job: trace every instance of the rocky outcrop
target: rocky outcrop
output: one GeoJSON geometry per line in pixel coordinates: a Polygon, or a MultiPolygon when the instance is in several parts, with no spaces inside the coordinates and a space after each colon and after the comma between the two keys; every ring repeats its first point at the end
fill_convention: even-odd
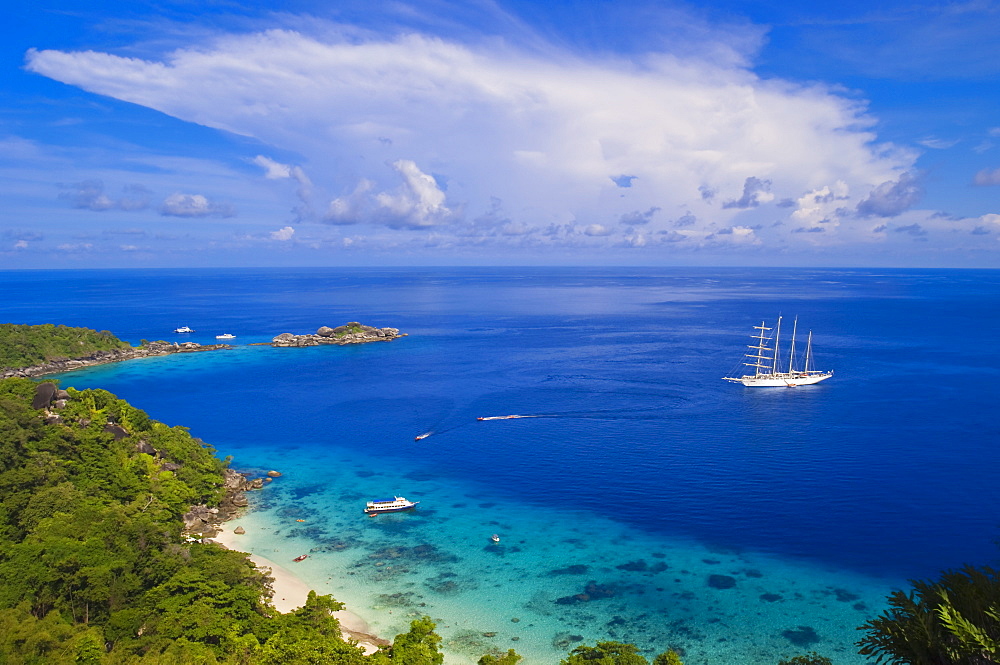
{"type": "Polygon", "coordinates": [[[246,507],[248,503],[245,493],[252,490],[260,489],[264,484],[264,478],[249,479],[248,474],[242,474],[227,468],[224,472],[224,482],[225,494],[218,508],[211,508],[204,505],[192,506],[188,513],[183,516],[185,534],[199,534],[203,537],[211,537],[217,534],[221,528],[221,524],[235,517],[241,509],[246,507]]]}
{"type": "Polygon", "coordinates": [[[15,377],[31,378],[49,374],[65,372],[91,366],[111,363],[140,358],[166,355],[174,353],[184,353],[233,348],[229,345],[224,344],[202,345],[191,342],[173,343],[162,341],[148,342],[142,346],[96,352],[86,357],[56,359],[40,365],[22,368],[0,368],[0,379],[15,377]]]}
{"type": "Polygon", "coordinates": [[[290,333],[283,333],[273,338],[271,345],[275,347],[297,347],[316,346],[326,344],[340,345],[359,344],[372,342],[389,341],[407,335],[394,328],[377,328],[361,324],[357,322],[348,322],[347,324],[333,328],[326,326],[322,326],[313,334],[306,334],[298,335],[290,333]]]}

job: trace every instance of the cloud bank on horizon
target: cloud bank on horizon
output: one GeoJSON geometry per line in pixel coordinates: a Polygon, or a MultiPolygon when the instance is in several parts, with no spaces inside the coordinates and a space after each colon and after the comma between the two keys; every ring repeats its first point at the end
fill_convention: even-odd
{"type": "MultiPolygon", "coordinates": [[[[495,257],[618,255],[621,261],[648,263],[690,262],[692,256],[727,256],[729,262],[805,264],[859,254],[926,252],[929,247],[956,256],[968,251],[1000,253],[1000,206],[966,217],[921,207],[925,177],[916,148],[879,139],[876,118],[861,97],[835,84],[758,75],[751,65],[761,41],[724,30],[702,35],[699,49],[682,53],[663,47],[632,54],[584,54],[539,41],[520,43],[499,39],[468,41],[412,30],[382,34],[319,21],[308,30],[285,27],[207,35],[165,52],[140,57],[103,50],[31,49],[25,54],[26,70],[92,93],[145,107],[177,119],[250,139],[216,191],[201,191],[209,181],[195,173],[154,196],[157,183],[141,171],[115,170],[63,187],[58,197],[70,208],[91,213],[147,215],[149,225],[189,220],[203,228],[234,218],[253,219],[258,230],[210,240],[219,253],[226,245],[298,247],[304,264],[347,251],[365,251],[385,257],[424,254],[426,262],[495,257]],[[246,191],[284,183],[285,212],[262,214],[243,202],[246,191]]],[[[970,172],[970,186],[1000,186],[999,168],[970,172]]],[[[24,251],[32,242],[11,235],[12,251],[24,251]]]]}

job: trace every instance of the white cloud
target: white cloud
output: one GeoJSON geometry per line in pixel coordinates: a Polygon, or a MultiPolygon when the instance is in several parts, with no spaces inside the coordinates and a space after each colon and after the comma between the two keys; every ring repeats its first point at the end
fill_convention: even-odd
{"type": "MultiPolygon", "coordinates": [[[[518,237],[541,243],[622,243],[630,231],[619,224],[604,235],[586,232],[608,220],[643,225],[643,238],[656,237],[683,219],[686,233],[670,235],[673,243],[697,243],[718,228],[753,229],[785,217],[788,225],[746,235],[757,240],[803,241],[792,230],[830,218],[822,242],[861,223],[852,212],[864,203],[873,215],[889,209],[866,194],[889,182],[901,183],[916,154],[877,142],[863,103],[825,87],[756,78],[741,57],[685,57],[655,52],[626,61],[588,60],[547,49],[528,52],[492,42],[473,47],[413,34],[393,39],[364,36],[317,38],[287,30],[227,36],[153,61],[93,52],[30,51],[28,69],[91,91],[153,108],[181,119],[245,135],[302,158],[300,167],[259,155],[252,160],[269,179],[299,182],[297,217],[337,224],[370,224],[411,231],[441,230],[467,239],[518,237]],[[845,193],[839,203],[802,205],[801,199],[823,191],[845,193]],[[570,220],[580,220],[581,233],[556,232],[570,220]],[[780,208],[774,201],[800,201],[799,208],[780,208]],[[503,215],[492,210],[496,200],[503,201],[503,215]]],[[[160,211],[185,217],[224,216],[233,212],[200,195],[174,194],[160,211]]]]}
{"type": "Polygon", "coordinates": [[[979,186],[983,186],[1000,185],[1000,168],[991,170],[985,169],[977,172],[972,183],[979,186]]]}
{"type": "Polygon", "coordinates": [[[253,162],[266,170],[265,177],[269,179],[283,179],[292,177],[292,167],[275,161],[262,155],[259,155],[254,158],[253,162]]]}
{"type": "Polygon", "coordinates": [[[445,205],[445,194],[441,190],[433,177],[422,172],[412,160],[398,160],[392,164],[393,169],[404,179],[402,185],[392,192],[380,192],[375,197],[377,218],[386,220],[387,225],[397,227],[425,228],[447,222],[452,213],[445,205]]]}
{"type": "Polygon", "coordinates": [[[611,235],[612,230],[600,224],[591,224],[584,227],[581,232],[588,236],[604,236],[611,235]]]}
{"type": "Polygon", "coordinates": [[[951,148],[958,144],[960,140],[947,140],[934,137],[929,137],[922,140],[918,141],[919,144],[932,149],[942,150],[951,148]]]}
{"type": "Polygon", "coordinates": [[[192,218],[213,217],[232,217],[236,213],[230,205],[210,201],[206,196],[199,194],[192,194],[174,193],[166,198],[160,208],[160,213],[165,216],[171,216],[192,218]]]}
{"type": "MultiPolygon", "coordinates": [[[[799,224],[807,228],[817,228],[819,224],[829,223],[833,220],[839,219],[840,215],[838,211],[850,197],[848,185],[842,181],[838,181],[831,186],[825,186],[819,189],[808,192],[795,201],[795,208],[790,218],[799,224]]],[[[833,224],[839,224],[835,220],[833,224]]]]}
{"type": "Polygon", "coordinates": [[[14,244],[14,248],[17,249],[24,249],[28,247],[28,242],[24,240],[19,240],[14,244]]]}
{"type": "Polygon", "coordinates": [[[270,238],[274,240],[283,241],[287,241],[291,240],[295,232],[294,228],[290,226],[286,226],[278,230],[270,233],[270,238]]]}

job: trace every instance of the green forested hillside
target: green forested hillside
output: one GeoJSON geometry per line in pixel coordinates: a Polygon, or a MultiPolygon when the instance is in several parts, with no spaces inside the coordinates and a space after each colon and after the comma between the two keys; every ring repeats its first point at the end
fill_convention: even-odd
{"type": "Polygon", "coordinates": [[[187,543],[181,538],[182,515],[192,503],[216,503],[222,494],[222,462],[183,429],[152,421],[141,411],[103,390],[69,391],[69,400],[49,413],[31,407],[37,384],[24,379],[0,380],[0,663],[294,663],[293,653],[338,653],[337,658],[323,662],[352,663],[364,660],[359,650],[341,641],[336,623],[326,610],[337,605],[330,597],[312,597],[310,605],[291,615],[278,615],[268,603],[270,581],[244,555],[212,544],[187,543]],[[154,448],[156,455],[139,452],[140,441],[154,448]]]}
{"type": "Polygon", "coordinates": [[[7,368],[14,369],[36,365],[55,359],[86,357],[96,352],[129,347],[127,343],[120,340],[108,331],[97,331],[87,328],[80,328],[49,324],[37,325],[6,324],[0,324],[0,369],[7,368]]]}

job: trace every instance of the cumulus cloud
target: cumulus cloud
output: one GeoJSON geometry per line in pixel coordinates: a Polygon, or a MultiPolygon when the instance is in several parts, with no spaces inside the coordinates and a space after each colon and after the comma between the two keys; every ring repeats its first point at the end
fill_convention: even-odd
{"type": "Polygon", "coordinates": [[[622,215],[619,221],[621,224],[632,225],[641,225],[648,224],[656,213],[661,209],[654,206],[645,211],[633,211],[622,215]]]}
{"type": "MultiPolygon", "coordinates": [[[[759,78],[748,67],[739,30],[712,37],[731,41],[698,49],[698,58],[682,51],[638,53],[627,62],[581,57],[552,47],[521,49],[509,43],[484,40],[473,46],[411,32],[393,37],[317,29],[311,37],[288,29],[227,35],[148,60],[95,52],[29,51],[27,69],[86,90],[149,107],[174,117],[250,137],[301,159],[301,167],[260,154],[252,160],[267,179],[297,182],[298,216],[334,224],[366,224],[411,232],[432,230],[467,238],[516,236],[553,244],[582,242],[592,235],[566,230],[570,219],[620,220],[626,227],[643,226],[641,238],[670,237],[672,242],[700,243],[717,228],[748,228],[800,210],[802,215],[826,220],[827,237],[860,225],[853,212],[882,216],[908,197],[879,190],[890,181],[905,189],[901,175],[914,167],[915,153],[877,141],[863,102],[825,86],[759,78]],[[838,191],[843,182],[844,200],[809,204],[818,210],[763,205],[775,200],[798,201],[805,192],[838,191]],[[495,199],[504,202],[504,214],[481,214],[495,199]],[[719,204],[720,191],[734,197],[719,204]],[[682,226],[685,233],[661,234],[682,226]]],[[[188,217],[225,216],[233,211],[193,194],[174,194],[161,212],[188,217]]],[[[795,238],[790,230],[821,223],[802,219],[769,229],[769,238],[795,238]]],[[[99,191],[79,200],[86,206],[106,206],[99,191]]],[[[764,240],[764,232],[744,236],[764,240]]]]}
{"type": "Polygon", "coordinates": [[[193,194],[175,193],[166,198],[160,206],[160,215],[190,218],[219,217],[223,218],[235,216],[235,211],[231,205],[211,201],[206,196],[199,194],[193,194]]]}
{"type": "Polygon", "coordinates": [[[791,219],[796,222],[805,224],[804,229],[818,228],[820,224],[838,223],[832,221],[840,218],[842,214],[838,211],[841,205],[850,198],[847,184],[842,181],[838,181],[829,186],[825,186],[821,188],[807,192],[795,200],[792,205],[795,209],[791,215],[791,219]]]}
{"type": "Polygon", "coordinates": [[[270,233],[270,238],[279,241],[290,241],[292,238],[295,232],[294,228],[290,226],[286,226],[278,230],[270,233]]]}
{"type": "Polygon", "coordinates": [[[398,177],[400,184],[392,190],[375,192],[375,183],[363,178],[350,194],[334,199],[328,207],[324,221],[336,224],[348,224],[366,222],[383,224],[391,228],[404,228],[417,229],[433,227],[448,223],[453,218],[453,212],[445,204],[445,194],[433,176],[425,173],[411,160],[398,160],[389,165],[398,177]]]}
{"type": "Polygon", "coordinates": [[[767,203],[774,199],[774,195],[770,193],[771,181],[752,176],[747,178],[744,183],[743,194],[739,199],[728,201],[723,204],[723,208],[737,208],[742,209],[759,206],[762,203],[767,203]]]}
{"type": "Polygon", "coordinates": [[[730,242],[737,244],[760,244],[761,242],[757,236],[754,228],[738,225],[737,226],[727,227],[720,230],[716,233],[730,242]]]}
{"type": "Polygon", "coordinates": [[[904,174],[895,181],[885,181],[872,190],[868,196],[857,205],[857,212],[863,216],[895,217],[907,210],[919,200],[923,192],[922,188],[917,179],[908,174],[904,174]]]}
{"type": "Polygon", "coordinates": [[[972,183],[978,186],[985,186],[1000,185],[1000,168],[991,170],[985,169],[977,172],[972,183]]]}
{"type": "Polygon", "coordinates": [[[588,236],[607,236],[611,234],[612,230],[600,224],[591,224],[583,227],[582,232],[588,236]]]}

